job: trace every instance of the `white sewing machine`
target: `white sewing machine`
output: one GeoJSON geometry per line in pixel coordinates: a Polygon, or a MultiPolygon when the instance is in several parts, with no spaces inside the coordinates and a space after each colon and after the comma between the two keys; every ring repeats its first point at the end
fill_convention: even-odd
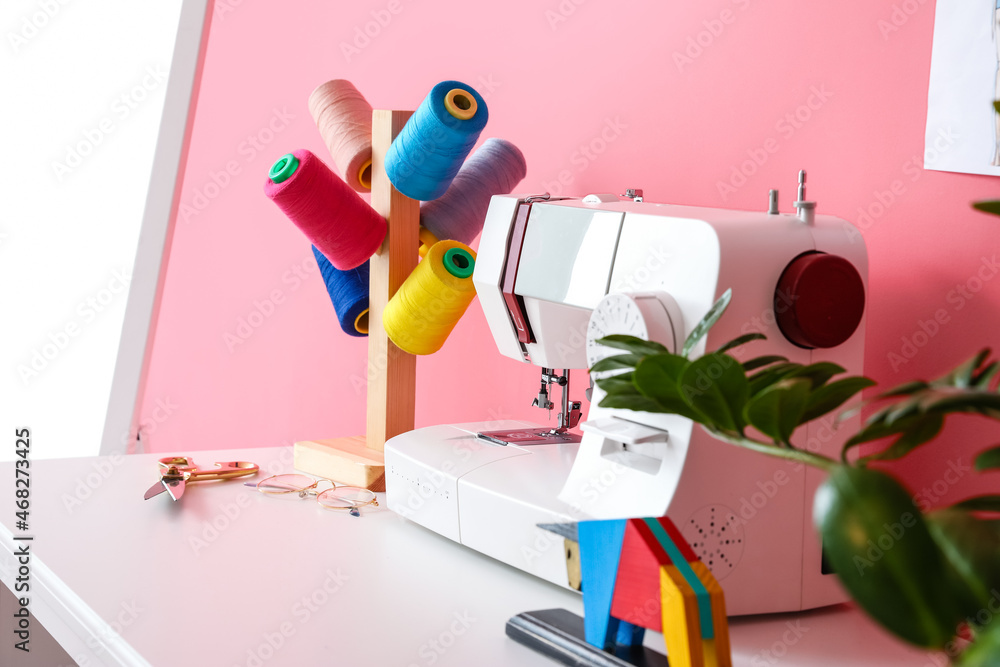
{"type": "MultiPolygon", "coordinates": [[[[824,573],[819,540],[812,524],[812,499],[822,473],[719,442],[684,417],[597,407],[604,392],[595,387],[581,438],[572,431],[581,417],[581,404],[569,399],[568,369],[587,369],[600,355],[620,353],[592,343],[609,333],[627,333],[658,341],[675,351],[723,291],[733,288],[732,305],[691,356],[697,356],[749,331],[763,332],[768,340],[749,343],[740,358],[774,353],[803,364],[824,360],[838,363],[851,374],[862,374],[867,257],[861,235],[844,219],[815,214],[815,203],[806,201],[801,172],[795,215],[778,213],[776,191],[772,191],[767,212],[748,212],[647,203],[639,196],[592,195],[580,200],[494,196],[483,231],[473,280],[500,353],[542,368],[542,389],[534,403],[551,410],[547,387],[560,383],[563,391],[558,428],[513,421],[426,427],[392,438],[385,446],[387,503],[392,510],[448,538],[561,586],[569,586],[564,539],[537,526],[586,519],[669,515],[724,587],[730,615],[802,610],[846,600],[833,575],[824,573]]],[[[832,418],[813,422],[795,444],[836,458],[851,424],[835,431],[832,418]]]]}

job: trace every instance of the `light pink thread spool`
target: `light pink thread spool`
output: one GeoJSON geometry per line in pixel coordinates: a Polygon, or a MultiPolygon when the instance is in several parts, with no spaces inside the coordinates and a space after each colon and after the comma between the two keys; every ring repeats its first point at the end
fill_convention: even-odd
{"type": "Polygon", "coordinates": [[[371,171],[372,153],[371,140],[372,107],[355,87],[348,80],[337,79],[321,84],[311,93],[308,104],[310,112],[328,149],[333,162],[347,184],[357,192],[368,192],[371,188],[371,171]]]}

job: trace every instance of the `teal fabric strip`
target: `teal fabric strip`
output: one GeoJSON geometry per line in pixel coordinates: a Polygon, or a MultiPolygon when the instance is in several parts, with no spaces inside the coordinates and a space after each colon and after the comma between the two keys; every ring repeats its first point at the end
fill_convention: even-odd
{"type": "Polygon", "coordinates": [[[714,633],[710,595],[692,568],[666,531],[654,517],[643,519],[678,570],[682,575],[695,593],[698,606],[701,639],[714,639],[714,633]]]}

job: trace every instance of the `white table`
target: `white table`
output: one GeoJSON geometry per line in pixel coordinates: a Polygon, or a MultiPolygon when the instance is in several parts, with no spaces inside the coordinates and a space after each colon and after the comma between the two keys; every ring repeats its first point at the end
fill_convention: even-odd
{"type": "MultiPolygon", "coordinates": [[[[239,481],[191,484],[177,503],[164,494],[144,502],[143,493],[157,478],[157,455],[32,461],[29,531],[15,530],[14,464],[0,464],[0,579],[13,590],[17,571],[15,536],[32,535],[30,611],[75,660],[90,665],[204,665],[232,667],[339,664],[349,666],[556,665],[505,636],[505,620],[522,611],[560,607],[582,614],[580,596],[527,575],[445,539],[382,508],[363,508],[361,518],[321,508],[314,500],[281,500],[263,496],[239,481]]],[[[844,607],[804,613],[731,620],[734,664],[744,666],[894,665],[920,667],[944,664],[942,659],[897,644],[855,611],[844,607]]],[[[291,448],[189,452],[201,466],[238,458],[259,463],[264,473],[292,472],[291,448]]],[[[647,632],[647,644],[663,650],[661,636],[647,632]]]]}

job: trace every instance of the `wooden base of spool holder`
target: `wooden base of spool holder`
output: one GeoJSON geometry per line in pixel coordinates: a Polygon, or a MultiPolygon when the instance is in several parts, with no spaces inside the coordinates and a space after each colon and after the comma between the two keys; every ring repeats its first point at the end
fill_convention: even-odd
{"type": "Polygon", "coordinates": [[[368,352],[367,435],[297,442],[294,446],[294,468],[346,484],[382,492],[385,487],[383,450],[387,439],[414,429],[415,379],[416,358],[395,346],[382,328],[382,314],[388,301],[416,266],[418,259],[419,202],[404,196],[392,186],[385,172],[385,157],[393,140],[406,123],[413,111],[374,110],[372,128],[372,207],[388,221],[387,233],[382,245],[371,259],[368,352]]]}

